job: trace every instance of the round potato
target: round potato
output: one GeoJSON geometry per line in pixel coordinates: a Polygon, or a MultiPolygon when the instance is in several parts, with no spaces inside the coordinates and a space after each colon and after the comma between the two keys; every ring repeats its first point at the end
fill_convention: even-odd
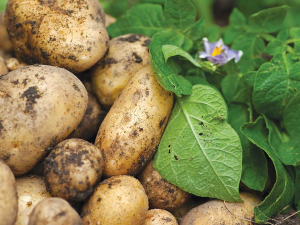
{"type": "Polygon", "coordinates": [[[227,225],[237,224],[244,225],[252,225],[253,223],[249,221],[254,221],[254,207],[260,204],[261,200],[253,194],[247,193],[240,193],[240,196],[244,202],[242,203],[230,203],[219,200],[212,200],[197,207],[191,210],[182,220],[181,225],[205,225],[209,224],[214,225],[218,225],[222,224],[227,225]]]}
{"type": "Polygon", "coordinates": [[[173,97],[172,93],[165,91],[159,84],[153,74],[151,67],[147,66],[135,74],[131,79],[108,113],[101,125],[98,132],[95,144],[99,149],[104,151],[105,157],[105,165],[104,174],[107,176],[122,175],[136,175],[151,159],[155,153],[170,115],[173,104],[173,97]]]}
{"type": "Polygon", "coordinates": [[[78,138],[83,139],[87,141],[94,140],[96,136],[101,123],[106,115],[106,111],[99,104],[96,98],[93,94],[89,93],[88,94],[88,105],[83,118],[82,120],[78,126],[68,137],[69,138],[78,138]]]}
{"type": "Polygon", "coordinates": [[[0,161],[0,219],[0,225],[14,225],[16,221],[17,217],[18,207],[18,199],[16,185],[15,178],[12,172],[8,166],[1,160],[0,161]]]}
{"type": "Polygon", "coordinates": [[[178,225],[176,218],[169,212],[165,210],[159,209],[152,209],[151,211],[150,209],[147,213],[146,219],[143,225],[178,225]]]}
{"type": "Polygon", "coordinates": [[[151,161],[146,167],[142,173],[140,174],[139,179],[145,190],[149,200],[150,207],[153,208],[171,210],[179,207],[183,204],[189,199],[191,195],[179,188],[163,179],[159,173],[153,168],[153,161],[151,161]]]}
{"type": "Polygon", "coordinates": [[[94,187],[100,179],[101,177],[104,166],[104,162],[102,154],[98,148],[86,141],[79,139],[67,139],[56,146],[45,160],[45,178],[48,190],[52,196],[63,198],[67,200],[78,201],[84,201],[92,192],[94,187]]]}
{"type": "Polygon", "coordinates": [[[4,13],[0,13],[0,49],[2,49],[6,52],[11,52],[13,49],[13,47],[6,29],[5,22],[5,17],[4,13]]]}
{"type": "Polygon", "coordinates": [[[136,34],[128,34],[112,39],[109,43],[110,46],[108,54],[97,64],[93,67],[92,74],[92,81],[94,93],[96,94],[101,104],[106,107],[110,107],[112,105],[132,76],[146,65],[150,65],[150,56],[148,50],[148,45],[152,40],[148,37],[136,34]]]}
{"type": "Polygon", "coordinates": [[[22,175],[29,171],[45,156],[51,151],[56,144],[63,140],[78,126],[84,115],[87,106],[88,96],[86,91],[83,85],[78,78],[68,71],[64,69],[50,66],[37,65],[20,68],[0,77],[0,158],[4,160],[10,167],[15,175],[22,175]]]}
{"type": "Polygon", "coordinates": [[[8,73],[8,69],[7,68],[3,58],[0,56],[0,75],[2,75],[8,73]]]}
{"type": "Polygon", "coordinates": [[[109,38],[103,21],[101,17],[105,17],[101,13],[102,8],[98,0],[68,1],[29,0],[25,2],[22,0],[9,0],[6,8],[5,19],[6,25],[16,56],[22,59],[29,64],[44,64],[62,67],[76,73],[84,71],[88,69],[98,62],[104,55],[108,47],[108,42],[109,38]]]}
{"type": "Polygon", "coordinates": [[[95,190],[88,202],[84,205],[82,213],[82,219],[85,225],[94,225],[98,224],[105,225],[142,225],[146,217],[148,209],[148,200],[143,187],[138,180],[133,177],[124,175],[122,176],[118,176],[112,177],[103,181],[95,190]]]}
{"type": "Polygon", "coordinates": [[[15,58],[10,58],[6,60],[6,64],[8,69],[10,70],[8,71],[12,71],[28,65],[27,63],[21,62],[17,59],[15,58]]]}
{"type": "Polygon", "coordinates": [[[71,206],[68,202],[60,198],[48,198],[38,203],[32,212],[29,218],[29,222],[28,225],[83,225],[83,223],[79,215],[78,214],[71,206]]]}
{"type": "Polygon", "coordinates": [[[107,27],[112,24],[116,22],[118,20],[116,18],[111,16],[107,14],[105,16],[105,26],[107,27]]]}
{"type": "Polygon", "coordinates": [[[37,204],[41,201],[47,198],[51,197],[51,196],[46,190],[45,184],[43,178],[43,177],[34,176],[30,175],[32,176],[26,176],[19,178],[16,179],[18,198],[18,212],[17,221],[15,225],[28,225],[29,217],[32,211],[37,204]]]}

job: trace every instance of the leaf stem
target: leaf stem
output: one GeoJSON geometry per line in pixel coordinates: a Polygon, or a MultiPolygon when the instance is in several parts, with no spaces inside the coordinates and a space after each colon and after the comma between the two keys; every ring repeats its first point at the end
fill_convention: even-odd
{"type": "Polygon", "coordinates": [[[296,42],[300,42],[300,39],[298,38],[296,39],[290,39],[285,42],[286,44],[290,44],[296,42]]]}

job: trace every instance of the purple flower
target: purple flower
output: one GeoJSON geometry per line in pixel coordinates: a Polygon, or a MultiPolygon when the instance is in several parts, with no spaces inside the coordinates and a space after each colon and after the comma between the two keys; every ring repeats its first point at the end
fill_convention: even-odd
{"type": "Polygon", "coordinates": [[[203,43],[205,51],[204,52],[200,52],[199,57],[202,58],[206,58],[213,63],[218,65],[221,66],[233,59],[235,59],[235,63],[237,63],[240,59],[242,57],[243,53],[242,51],[236,51],[229,48],[228,46],[224,45],[223,41],[221,38],[220,40],[216,42],[210,43],[207,38],[203,38],[203,43]]]}

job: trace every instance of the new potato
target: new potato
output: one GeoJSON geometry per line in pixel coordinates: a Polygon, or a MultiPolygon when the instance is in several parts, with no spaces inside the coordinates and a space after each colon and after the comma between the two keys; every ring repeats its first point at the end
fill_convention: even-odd
{"type": "Polygon", "coordinates": [[[146,219],[143,225],[178,225],[176,218],[169,212],[165,210],[159,209],[152,209],[151,211],[150,209],[147,213],[146,219]]]}

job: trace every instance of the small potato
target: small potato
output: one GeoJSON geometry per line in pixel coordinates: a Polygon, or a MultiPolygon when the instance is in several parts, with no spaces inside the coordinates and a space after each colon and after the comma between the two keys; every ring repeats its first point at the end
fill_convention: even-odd
{"type": "Polygon", "coordinates": [[[2,49],[6,52],[11,52],[13,49],[13,47],[8,35],[5,24],[5,20],[4,17],[5,17],[4,13],[0,13],[0,49],[2,49]]]}
{"type": "Polygon", "coordinates": [[[110,107],[114,102],[117,98],[131,77],[146,65],[150,65],[150,57],[147,46],[151,42],[150,38],[142,35],[134,34],[128,34],[112,39],[109,43],[110,46],[108,54],[97,64],[93,67],[92,72],[92,81],[94,93],[97,95],[98,99],[102,105],[106,107],[110,107]]]}
{"type": "Polygon", "coordinates": [[[47,198],[51,197],[51,196],[46,190],[45,184],[43,178],[44,177],[32,176],[23,176],[25,177],[18,178],[16,179],[18,198],[18,212],[17,221],[15,225],[28,225],[29,217],[32,211],[37,204],[41,201],[47,198]]]}
{"type": "Polygon", "coordinates": [[[47,189],[51,194],[53,196],[63,198],[67,200],[78,201],[84,201],[92,192],[94,187],[100,179],[101,177],[104,166],[104,160],[102,154],[98,148],[86,141],[79,139],[67,139],[56,146],[45,160],[45,177],[47,189]]]}
{"type": "Polygon", "coordinates": [[[103,149],[105,156],[105,167],[104,174],[107,176],[124,175],[136,175],[151,159],[155,153],[172,110],[173,102],[173,97],[172,93],[165,91],[159,84],[153,74],[151,66],[147,66],[135,74],[131,79],[108,113],[101,125],[96,138],[95,145],[102,151],[103,149]]]}
{"type": "Polygon", "coordinates": [[[180,207],[183,204],[189,199],[191,195],[179,188],[163,179],[159,173],[153,168],[153,161],[151,161],[146,167],[139,177],[139,179],[145,190],[149,200],[150,208],[154,208],[170,210],[180,207]]]}
{"type": "Polygon", "coordinates": [[[0,56],[0,75],[2,75],[8,73],[8,69],[7,68],[3,58],[0,56]]]}
{"type": "Polygon", "coordinates": [[[84,206],[81,214],[84,225],[95,225],[99,224],[104,225],[143,225],[148,209],[148,199],[142,186],[138,180],[133,177],[124,175],[122,176],[115,176],[105,180],[96,188],[92,196],[84,206]]]}
{"type": "Polygon", "coordinates": [[[28,0],[25,5],[23,0],[9,0],[6,8],[5,19],[6,26],[17,58],[23,59],[27,64],[44,64],[62,67],[72,72],[77,73],[87,70],[98,62],[104,55],[107,50],[109,38],[103,21],[104,15],[100,12],[103,10],[98,0],[72,1],[64,1],[28,0]]]}
{"type": "Polygon", "coordinates": [[[84,140],[89,141],[92,139],[94,140],[96,136],[101,123],[106,115],[106,111],[104,111],[103,107],[100,106],[96,98],[93,94],[89,93],[88,94],[88,104],[84,116],[82,120],[78,126],[68,137],[69,138],[79,138],[84,140]]]}
{"type": "Polygon", "coordinates": [[[153,210],[149,210],[147,213],[146,219],[143,225],[178,225],[178,223],[175,217],[169,212],[165,210],[159,209],[151,209],[153,210]]]}
{"type": "Polygon", "coordinates": [[[254,207],[260,204],[261,200],[253,194],[247,193],[240,193],[240,196],[244,202],[242,203],[230,203],[219,200],[212,200],[197,207],[191,210],[182,220],[181,225],[208,225],[206,224],[215,225],[221,225],[219,224],[228,225],[238,224],[241,225],[252,225],[251,219],[254,222],[254,207]]]}
{"type": "Polygon", "coordinates": [[[106,13],[105,20],[105,26],[107,27],[112,24],[116,22],[117,20],[117,19],[107,14],[106,13]]]}
{"type": "Polygon", "coordinates": [[[78,78],[68,71],[64,69],[56,67],[41,65],[35,65],[21,68],[0,76],[0,158],[6,162],[10,167],[15,175],[21,175],[28,172],[51,151],[56,144],[63,140],[78,126],[84,115],[87,106],[88,96],[85,88],[78,78]]]}
{"type": "Polygon", "coordinates": [[[6,59],[6,64],[8,69],[10,70],[8,71],[12,71],[28,65],[27,63],[21,62],[17,59],[15,58],[11,58],[7,60],[6,59]]]}
{"type": "Polygon", "coordinates": [[[83,223],[79,215],[78,214],[71,206],[68,202],[60,198],[48,198],[38,203],[32,212],[29,218],[29,222],[28,225],[83,225],[83,223]]]}
{"type": "Polygon", "coordinates": [[[18,207],[18,199],[16,185],[15,178],[12,172],[8,166],[1,160],[0,161],[0,225],[14,225],[16,221],[17,217],[18,207]]]}

